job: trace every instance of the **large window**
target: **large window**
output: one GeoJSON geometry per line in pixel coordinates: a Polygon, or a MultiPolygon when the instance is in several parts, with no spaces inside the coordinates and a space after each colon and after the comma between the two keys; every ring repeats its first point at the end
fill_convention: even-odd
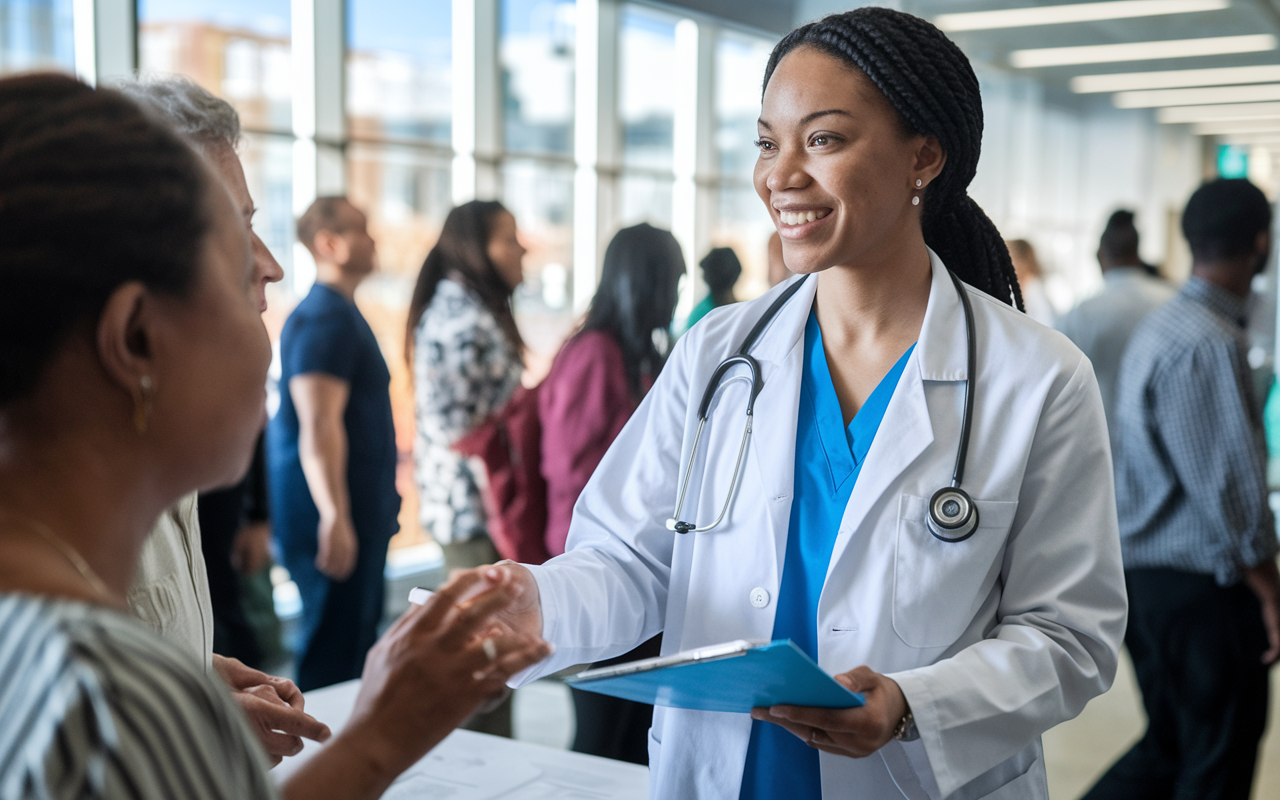
{"type": "Polygon", "coordinates": [[[290,0],[138,0],[140,70],[146,72],[183,74],[230,102],[239,112],[243,126],[249,131],[291,131],[291,91],[290,0]]]}
{"type": "Polygon", "coordinates": [[[53,69],[71,73],[74,69],[74,47],[72,17],[73,0],[7,0],[0,3],[0,74],[40,69],[53,69]]]}
{"type": "Polygon", "coordinates": [[[452,67],[451,0],[349,0],[347,10],[346,106],[351,137],[358,139],[424,140],[449,145],[451,129],[452,67]]]}
{"type": "Polygon", "coordinates": [[[672,222],[675,94],[671,89],[678,81],[692,79],[677,74],[676,43],[676,17],[642,6],[626,5],[622,9],[618,35],[618,110],[621,126],[623,172],[618,185],[619,194],[617,220],[621,227],[645,221],[670,230],[672,222]]]}
{"type": "Polygon", "coordinates": [[[774,228],[766,209],[754,190],[752,176],[757,154],[754,144],[760,108],[763,74],[772,46],[771,41],[723,30],[717,38],[715,50],[715,146],[720,183],[715,198],[716,213],[711,228],[712,245],[733,247],[743,265],[743,275],[736,290],[740,297],[756,296],[767,289],[767,242],[774,228]]]}
{"type": "Polygon", "coordinates": [[[500,59],[503,105],[505,150],[512,153],[572,155],[575,93],[575,3],[570,0],[501,0],[500,59]]]}
{"type": "Polygon", "coordinates": [[[572,302],[575,88],[576,3],[571,0],[500,0],[499,61],[502,104],[504,154],[500,170],[501,198],[519,224],[521,240],[528,251],[525,260],[525,279],[515,296],[517,318],[529,349],[526,358],[531,380],[541,378],[574,322],[572,302]]]}
{"type": "MultiPolygon", "coordinates": [[[[289,0],[138,0],[139,68],[145,74],[183,74],[232,104],[239,113],[244,132],[240,152],[251,194],[258,208],[253,227],[288,273],[292,271],[293,216],[292,207],[293,174],[291,101],[292,90],[289,0]]],[[[270,289],[277,306],[289,299],[280,285],[270,289]]]]}

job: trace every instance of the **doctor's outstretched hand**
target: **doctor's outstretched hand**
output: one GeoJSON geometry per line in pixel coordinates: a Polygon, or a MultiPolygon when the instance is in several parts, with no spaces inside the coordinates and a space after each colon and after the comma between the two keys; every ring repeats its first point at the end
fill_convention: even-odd
{"type": "Polygon", "coordinates": [[[865,757],[877,751],[892,739],[895,730],[908,708],[905,697],[896,682],[864,666],[835,676],[835,680],[851,691],[863,694],[866,704],[860,708],[832,709],[782,705],[752,709],[752,719],[770,722],[781,726],[816,749],[833,754],[857,758],[865,757]]]}
{"type": "Polygon", "coordinates": [[[505,577],[518,593],[513,601],[504,609],[495,615],[496,619],[515,633],[540,638],[542,633],[542,618],[539,588],[532,572],[521,564],[508,560],[502,560],[493,565],[493,569],[501,570],[505,577]]]}

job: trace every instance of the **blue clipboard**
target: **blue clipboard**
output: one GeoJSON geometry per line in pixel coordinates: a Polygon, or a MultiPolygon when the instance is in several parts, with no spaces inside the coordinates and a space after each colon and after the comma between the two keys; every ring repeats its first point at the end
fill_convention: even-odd
{"type": "Polygon", "coordinates": [[[697,710],[748,713],[753,708],[783,704],[809,707],[852,708],[864,705],[864,696],[849,691],[838,683],[790,640],[767,642],[737,641],[666,656],[588,670],[565,680],[574,688],[659,706],[697,710]]]}

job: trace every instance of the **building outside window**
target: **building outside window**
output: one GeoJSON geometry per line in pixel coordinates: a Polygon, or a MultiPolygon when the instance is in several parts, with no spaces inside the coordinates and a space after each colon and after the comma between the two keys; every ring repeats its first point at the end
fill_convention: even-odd
{"type": "Polygon", "coordinates": [[[622,135],[622,173],[620,181],[618,220],[619,227],[645,222],[670,230],[672,221],[675,95],[670,89],[678,82],[692,80],[691,75],[679,76],[676,55],[676,17],[647,7],[629,4],[623,7],[619,27],[619,75],[618,98],[622,135]]]}
{"type": "Polygon", "coordinates": [[[501,85],[504,154],[500,169],[501,199],[516,218],[526,248],[525,279],[515,296],[516,317],[529,349],[526,359],[531,380],[539,380],[576,321],[572,306],[575,88],[576,3],[571,0],[501,0],[499,11],[499,78],[501,85]]]}
{"type": "MultiPolygon", "coordinates": [[[[290,0],[139,0],[137,7],[139,70],[144,74],[182,74],[231,104],[239,112],[244,133],[240,150],[248,185],[258,209],[254,222],[255,230],[287,272],[292,272],[293,234],[292,188],[293,182],[291,99],[292,91],[290,0]]],[[[275,310],[268,316],[268,325],[277,331],[288,299],[278,286],[270,289],[275,310]]]]}

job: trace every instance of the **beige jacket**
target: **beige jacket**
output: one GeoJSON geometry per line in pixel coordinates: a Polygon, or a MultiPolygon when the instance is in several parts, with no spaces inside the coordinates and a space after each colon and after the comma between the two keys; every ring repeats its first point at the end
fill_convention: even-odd
{"type": "Polygon", "coordinates": [[[158,635],[187,652],[207,670],[211,667],[213,640],[213,621],[207,575],[201,547],[196,494],[192,493],[161,515],[144,545],[138,567],[127,597],[130,608],[158,635]]]}

